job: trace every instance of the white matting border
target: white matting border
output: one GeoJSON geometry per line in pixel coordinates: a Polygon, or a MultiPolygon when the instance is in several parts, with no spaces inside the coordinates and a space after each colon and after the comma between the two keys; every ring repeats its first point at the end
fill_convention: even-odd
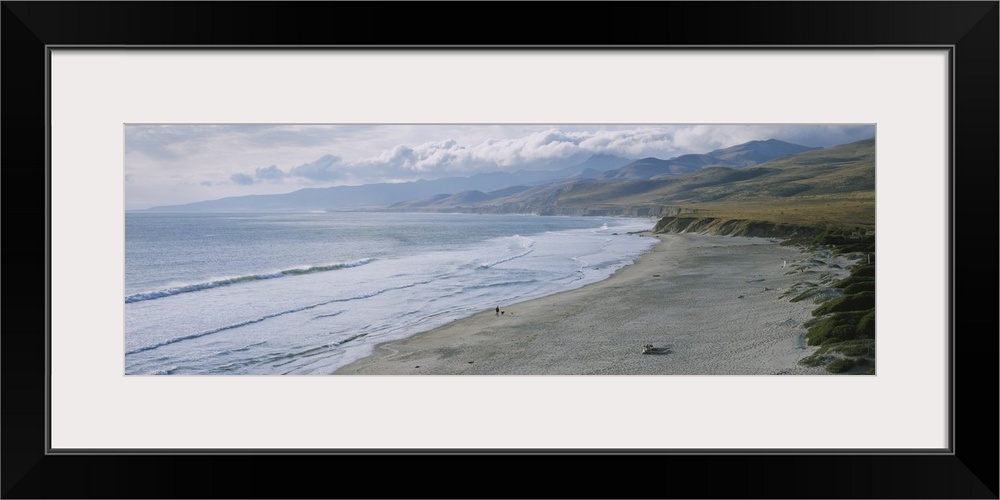
{"type": "Polygon", "coordinates": [[[51,442],[54,449],[246,448],[365,449],[439,448],[844,449],[944,449],[948,444],[948,73],[946,50],[648,51],[125,51],[55,50],[51,58],[52,204],[51,442]],[[123,377],[123,125],[127,123],[868,123],[877,124],[878,376],[532,377],[123,377]]]}

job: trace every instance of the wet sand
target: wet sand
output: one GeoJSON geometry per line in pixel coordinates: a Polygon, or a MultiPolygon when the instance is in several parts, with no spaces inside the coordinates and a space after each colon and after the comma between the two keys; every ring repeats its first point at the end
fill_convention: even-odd
{"type": "Polygon", "coordinates": [[[847,258],[813,255],[770,239],[686,234],[648,235],[662,240],[653,249],[606,280],[577,289],[516,304],[502,305],[503,316],[489,310],[412,337],[379,345],[372,354],[339,369],[334,374],[393,375],[707,375],[828,374],[823,367],[803,367],[796,363],[816,350],[805,345],[803,324],[817,305],[811,300],[789,301],[805,289],[822,289],[822,283],[847,276],[847,258]],[[647,345],[654,346],[650,352],[642,353],[647,345]]]}

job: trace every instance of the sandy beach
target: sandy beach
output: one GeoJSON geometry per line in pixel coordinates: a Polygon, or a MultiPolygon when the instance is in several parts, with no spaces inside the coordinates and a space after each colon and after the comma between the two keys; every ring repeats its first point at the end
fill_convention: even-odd
{"type": "Polygon", "coordinates": [[[607,279],[581,288],[516,304],[501,304],[503,316],[489,310],[412,337],[379,345],[371,355],[337,370],[334,374],[386,375],[785,375],[828,375],[824,368],[799,366],[796,362],[816,350],[805,345],[803,324],[817,305],[811,300],[789,301],[806,289],[823,290],[823,284],[848,275],[848,258],[810,254],[770,239],[689,234],[648,234],[661,240],[654,248],[607,279]],[[643,353],[646,345],[653,345],[651,352],[643,353]]]}

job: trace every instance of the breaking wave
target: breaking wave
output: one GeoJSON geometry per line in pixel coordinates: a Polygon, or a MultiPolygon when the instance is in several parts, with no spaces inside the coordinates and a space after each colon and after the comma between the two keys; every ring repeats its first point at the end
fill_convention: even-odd
{"type": "Polygon", "coordinates": [[[354,262],[312,266],[303,268],[293,268],[272,273],[248,275],[221,279],[205,282],[178,286],[160,290],[143,292],[125,296],[125,303],[131,303],[157,299],[186,293],[256,281],[323,272],[355,267],[370,263],[374,259],[362,259],[354,262]]]}

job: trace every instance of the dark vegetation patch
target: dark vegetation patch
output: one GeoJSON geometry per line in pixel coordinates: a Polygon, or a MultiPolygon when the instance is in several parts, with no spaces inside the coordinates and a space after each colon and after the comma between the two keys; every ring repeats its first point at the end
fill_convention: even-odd
{"type": "MultiPolygon", "coordinates": [[[[798,362],[805,366],[825,366],[829,373],[853,373],[874,374],[876,322],[875,301],[875,283],[876,267],[874,255],[875,240],[873,236],[856,233],[852,234],[825,231],[815,237],[798,243],[816,247],[828,247],[833,255],[852,255],[857,258],[857,263],[849,267],[851,275],[830,285],[842,290],[844,294],[826,301],[812,312],[813,318],[805,323],[807,345],[821,347],[814,353],[798,362]],[[865,371],[868,364],[874,365],[865,371]]],[[[810,297],[815,290],[808,290],[791,300],[798,301],[810,297]]]]}
{"type": "Polygon", "coordinates": [[[833,373],[841,373],[849,370],[855,366],[855,361],[850,358],[839,358],[827,364],[826,369],[827,371],[833,373]]]}
{"type": "Polygon", "coordinates": [[[805,300],[816,295],[820,290],[816,288],[812,288],[814,289],[809,289],[801,293],[789,301],[794,303],[805,300]]]}
{"type": "Polygon", "coordinates": [[[837,312],[862,311],[874,310],[875,306],[875,291],[862,291],[854,294],[847,294],[829,301],[812,312],[812,316],[820,316],[837,312]]]}
{"type": "Polygon", "coordinates": [[[870,281],[863,281],[852,284],[844,288],[845,295],[852,295],[857,294],[861,292],[875,292],[875,284],[874,279],[870,281]]]}
{"type": "Polygon", "coordinates": [[[829,343],[820,347],[811,355],[798,361],[803,366],[813,367],[824,366],[830,373],[842,373],[853,369],[854,373],[867,374],[874,374],[875,344],[874,339],[857,340],[829,343]],[[862,369],[869,364],[873,366],[868,370],[862,369]]]}
{"type": "Polygon", "coordinates": [[[862,283],[870,283],[874,290],[874,277],[865,276],[861,276],[851,275],[835,284],[833,286],[837,288],[846,288],[852,285],[862,283]]]}
{"type": "Polygon", "coordinates": [[[804,325],[809,329],[806,334],[807,344],[812,346],[821,345],[831,342],[850,340],[861,338],[858,332],[858,327],[861,320],[867,313],[865,310],[830,314],[817,319],[811,320],[804,325]]]}

